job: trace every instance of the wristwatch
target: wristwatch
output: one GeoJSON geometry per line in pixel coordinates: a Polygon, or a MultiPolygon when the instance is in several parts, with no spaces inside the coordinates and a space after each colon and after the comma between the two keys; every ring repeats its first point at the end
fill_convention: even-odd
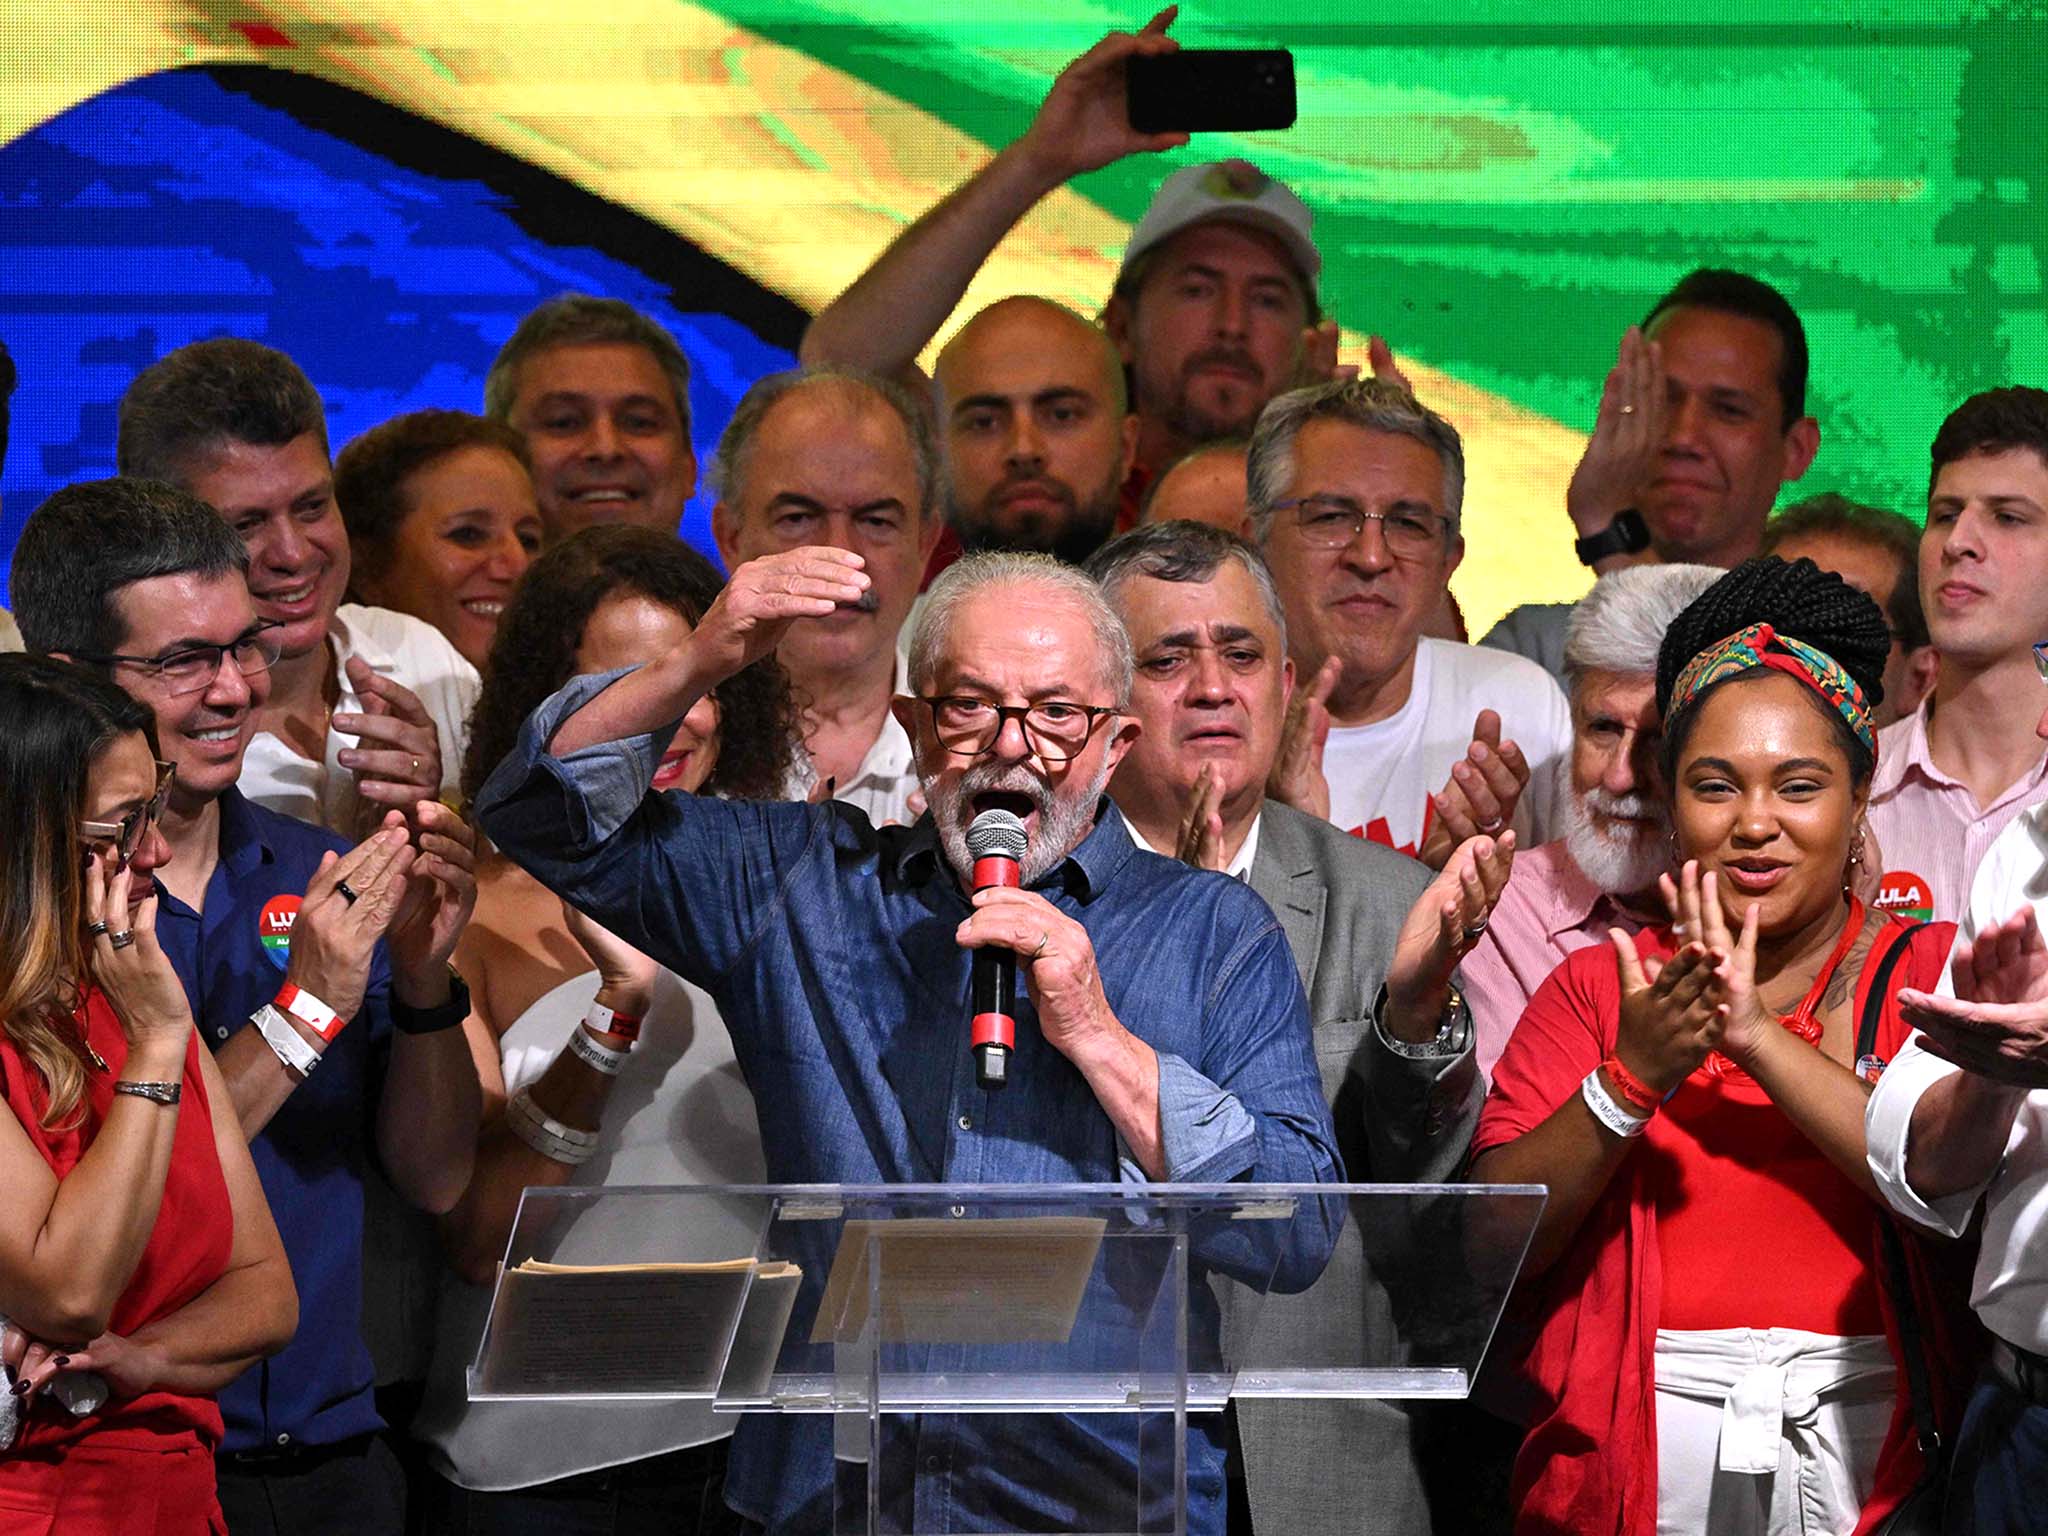
{"type": "Polygon", "coordinates": [[[1648,548],[1651,542],[1649,530],[1638,512],[1632,508],[1626,508],[1618,513],[1604,530],[1575,541],[1574,550],[1581,563],[1589,567],[1611,556],[1638,553],[1648,548]]]}
{"type": "Polygon", "coordinates": [[[1472,1036],[1472,1023],[1469,1008],[1458,987],[1450,985],[1437,1032],[1432,1040],[1421,1042],[1406,1041],[1392,1034],[1384,1025],[1389,992],[1383,983],[1373,1006],[1374,1026],[1384,1044],[1397,1055],[1411,1059],[1459,1056],[1469,1047],[1472,1036]]]}
{"type": "Polygon", "coordinates": [[[417,1009],[410,1007],[399,997],[395,988],[391,995],[391,1013],[394,1026],[399,1032],[410,1035],[423,1035],[435,1033],[461,1025],[471,1011],[471,996],[467,983],[451,965],[448,970],[449,995],[444,1002],[433,1007],[417,1009]]]}

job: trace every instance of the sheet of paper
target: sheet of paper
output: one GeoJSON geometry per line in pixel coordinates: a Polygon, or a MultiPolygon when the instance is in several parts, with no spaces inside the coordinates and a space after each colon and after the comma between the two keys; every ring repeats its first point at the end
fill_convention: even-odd
{"type": "Polygon", "coordinates": [[[1064,1343],[1069,1337],[1107,1225],[1103,1218],[1057,1216],[966,1219],[928,1218],[846,1221],[817,1315],[811,1343],[852,1343],[866,1326],[870,1297],[869,1252],[878,1252],[881,1266],[881,1339],[892,1343],[1064,1343]]]}
{"type": "MultiPolygon", "coordinates": [[[[480,1384],[485,1392],[522,1394],[631,1392],[709,1394],[716,1388],[753,1261],[743,1260],[729,1263],[680,1265],[642,1264],[616,1267],[558,1266],[530,1261],[503,1275],[493,1314],[480,1384]]],[[[793,1298],[800,1270],[778,1263],[762,1269],[768,1283],[793,1298]]],[[[767,1347],[771,1362],[780,1338],[753,1346],[755,1354],[767,1347]]],[[[787,1303],[779,1313],[786,1327],[787,1303]]]]}

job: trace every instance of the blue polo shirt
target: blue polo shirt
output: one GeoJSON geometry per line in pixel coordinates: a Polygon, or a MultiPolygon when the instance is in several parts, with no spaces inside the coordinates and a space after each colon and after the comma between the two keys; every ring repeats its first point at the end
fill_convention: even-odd
{"type": "MultiPolygon", "coordinates": [[[[224,1452],[330,1444],[383,1427],[373,1403],[374,1368],[362,1332],[363,1175],[391,1034],[389,962],[380,943],[373,960],[364,1007],[326,1050],[318,1070],[294,1090],[250,1148],[298,1288],[301,1326],[285,1350],[249,1371],[218,1395],[226,1426],[224,1452]]],[[[274,997],[285,977],[291,924],[301,897],[328,849],[344,853],[350,844],[326,830],[264,809],[231,788],[220,799],[220,858],[208,885],[203,916],[159,888],[158,936],[188,993],[202,1037],[215,1050],[249,1024],[249,1015],[274,997]]]]}

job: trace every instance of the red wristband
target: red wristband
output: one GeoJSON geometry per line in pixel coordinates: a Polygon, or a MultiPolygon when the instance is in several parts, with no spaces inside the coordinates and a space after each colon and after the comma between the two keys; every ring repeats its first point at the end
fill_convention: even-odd
{"type": "Polygon", "coordinates": [[[641,1017],[620,1013],[599,1002],[593,1001],[582,1022],[593,1032],[600,1035],[609,1034],[630,1044],[639,1038],[642,1021],[641,1017]]]}
{"type": "Polygon", "coordinates": [[[313,994],[293,984],[287,982],[275,996],[274,1005],[309,1027],[325,1042],[331,1044],[347,1023],[330,1006],[313,994]]]}
{"type": "Polygon", "coordinates": [[[1627,1101],[1637,1109],[1654,1114],[1661,1106],[1664,1099],[1630,1071],[1616,1055],[1611,1054],[1600,1064],[1627,1101]]]}

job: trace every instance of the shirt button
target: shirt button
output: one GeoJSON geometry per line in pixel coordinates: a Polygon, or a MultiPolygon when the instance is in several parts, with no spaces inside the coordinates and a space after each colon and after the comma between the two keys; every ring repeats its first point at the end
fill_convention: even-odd
{"type": "Polygon", "coordinates": [[[226,1026],[218,1026],[216,1029],[216,1038],[223,1041],[228,1039],[230,1031],[226,1026]]]}
{"type": "Polygon", "coordinates": [[[287,1433],[279,1433],[276,1437],[276,1443],[280,1446],[285,1446],[290,1444],[291,1440],[291,1436],[287,1433]]]}
{"type": "Polygon", "coordinates": [[[936,1472],[940,1466],[940,1458],[936,1455],[928,1455],[924,1460],[924,1469],[929,1472],[936,1472]]]}
{"type": "Polygon", "coordinates": [[[963,1130],[971,1130],[973,1126],[973,1120],[970,1114],[964,1113],[958,1116],[957,1123],[959,1128],[963,1130]]]}
{"type": "Polygon", "coordinates": [[[964,1218],[967,1209],[962,1205],[955,1204],[950,1209],[950,1214],[955,1218],[964,1218]]]}

